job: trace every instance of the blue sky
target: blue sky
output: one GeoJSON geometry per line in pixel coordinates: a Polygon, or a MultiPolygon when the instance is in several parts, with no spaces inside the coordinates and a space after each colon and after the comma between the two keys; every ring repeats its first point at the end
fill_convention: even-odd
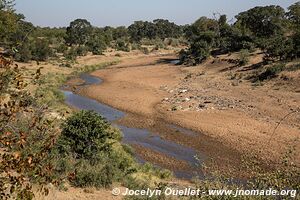
{"type": "Polygon", "coordinates": [[[112,26],[129,25],[134,21],[141,20],[146,20],[151,21],[154,19],[161,18],[168,19],[178,24],[188,24],[193,22],[200,17],[203,16],[213,17],[213,13],[227,14],[229,19],[234,17],[238,13],[258,5],[270,5],[272,4],[279,5],[285,8],[294,3],[298,0],[253,0],[249,1],[237,0],[155,0],[73,0],[16,0],[16,8],[17,12],[24,14],[27,20],[31,22],[35,25],[56,27],[68,25],[70,21],[79,18],[84,18],[88,20],[95,26],[104,26],[108,25],[112,26]]]}

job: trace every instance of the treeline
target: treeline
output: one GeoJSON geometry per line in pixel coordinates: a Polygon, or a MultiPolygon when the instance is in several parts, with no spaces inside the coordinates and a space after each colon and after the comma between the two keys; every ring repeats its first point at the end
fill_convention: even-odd
{"type": "Polygon", "coordinates": [[[157,19],[152,22],[144,21],[137,21],[128,27],[123,26],[114,28],[109,26],[100,28],[93,26],[90,22],[85,19],[77,19],[71,22],[67,28],[46,28],[36,27],[29,22],[25,21],[25,17],[20,14],[16,14],[13,9],[13,3],[1,0],[0,13],[0,38],[1,46],[5,48],[18,61],[26,62],[30,60],[44,61],[51,57],[62,55],[69,60],[74,60],[78,56],[83,56],[90,52],[97,55],[102,54],[108,47],[121,51],[141,50],[146,54],[150,50],[142,46],[154,46],[153,50],[157,50],[160,48],[165,48],[170,45],[178,47],[189,47],[180,51],[180,59],[182,64],[195,65],[200,63],[212,55],[238,51],[242,50],[253,51],[260,48],[265,54],[265,59],[291,60],[300,56],[300,32],[299,28],[300,20],[300,3],[298,2],[290,6],[286,12],[282,7],[273,5],[261,7],[256,7],[240,13],[236,17],[235,23],[229,25],[226,15],[221,15],[216,19],[211,19],[206,17],[202,17],[192,24],[181,26],[163,19],[157,19]]]}
{"type": "Polygon", "coordinates": [[[297,2],[289,7],[287,13],[282,7],[273,5],[261,7],[256,7],[240,13],[236,17],[236,22],[232,24],[228,24],[226,15],[222,15],[217,19],[210,19],[203,16],[185,30],[185,38],[189,41],[189,48],[181,51],[180,56],[181,62],[185,64],[194,65],[198,64],[207,59],[210,55],[214,55],[243,50],[253,51],[256,49],[261,49],[265,55],[265,60],[290,60],[300,56],[300,2],[297,2]]]}
{"type": "Polygon", "coordinates": [[[45,61],[51,57],[55,57],[62,56],[68,60],[75,60],[77,56],[83,56],[90,52],[96,55],[100,55],[108,48],[112,48],[121,51],[141,50],[145,53],[149,53],[147,49],[141,45],[153,45],[155,49],[164,48],[170,45],[175,46],[179,46],[179,38],[183,36],[183,27],[177,25],[164,19],[157,19],[152,22],[140,21],[135,22],[127,28],[126,26],[115,27],[95,27],[90,22],[85,19],[77,19],[71,22],[69,26],[61,28],[37,27],[31,23],[26,21],[22,14],[16,14],[13,8],[13,2],[7,2],[2,0],[0,11],[0,47],[4,48],[6,53],[14,57],[15,61],[26,62],[32,60],[41,61],[45,61]]]}

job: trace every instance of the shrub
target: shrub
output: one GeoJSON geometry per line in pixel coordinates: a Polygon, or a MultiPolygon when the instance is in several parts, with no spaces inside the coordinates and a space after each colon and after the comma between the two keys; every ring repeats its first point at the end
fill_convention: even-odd
{"type": "Polygon", "coordinates": [[[126,151],[120,142],[122,137],[119,131],[114,128],[102,117],[96,113],[91,111],[81,111],[68,118],[62,126],[62,132],[57,141],[56,147],[52,154],[58,156],[58,158],[56,171],[61,174],[70,174],[73,170],[75,174],[70,180],[73,185],[81,187],[107,187],[114,181],[120,181],[123,177],[136,171],[136,165],[132,155],[128,153],[128,148],[126,151]],[[73,169],[70,169],[69,165],[73,165],[73,169]]]}
{"type": "Polygon", "coordinates": [[[79,56],[86,56],[88,52],[88,51],[87,47],[83,46],[78,46],[76,49],[76,54],[79,56]]]}
{"type": "Polygon", "coordinates": [[[64,57],[68,60],[72,61],[76,60],[77,56],[77,52],[75,48],[73,47],[70,48],[70,49],[64,52],[64,57]]]}
{"type": "Polygon", "coordinates": [[[132,43],[131,46],[131,50],[139,50],[141,47],[141,45],[137,43],[132,43]]]}
{"type": "Polygon", "coordinates": [[[260,44],[259,46],[265,51],[265,58],[268,59],[272,59],[287,60],[293,58],[294,56],[295,48],[294,50],[293,40],[282,35],[277,35],[279,36],[269,38],[267,39],[263,39],[259,40],[260,44]]]}
{"type": "Polygon", "coordinates": [[[68,50],[68,48],[66,44],[63,43],[61,44],[60,45],[56,47],[56,52],[59,53],[63,53],[68,50]]]}
{"type": "Polygon", "coordinates": [[[97,36],[94,37],[88,41],[88,43],[86,44],[89,49],[89,51],[90,51],[95,55],[100,55],[102,54],[105,49],[106,51],[107,46],[105,40],[105,38],[101,37],[95,37],[97,36]]]}
{"type": "Polygon", "coordinates": [[[91,111],[81,111],[70,117],[66,121],[62,126],[62,132],[60,137],[58,141],[59,148],[62,154],[67,154],[72,153],[75,159],[81,159],[97,160],[97,153],[103,151],[111,151],[112,145],[115,141],[120,141],[121,137],[120,132],[114,130],[106,120],[102,117],[96,113],[91,111]]]}
{"type": "Polygon", "coordinates": [[[149,54],[150,53],[148,48],[146,47],[142,47],[140,48],[141,52],[143,52],[145,54],[149,54]]]}
{"type": "Polygon", "coordinates": [[[123,41],[125,40],[119,39],[116,41],[116,50],[121,51],[129,52],[130,50],[129,45],[125,43],[127,42],[123,41]]]}
{"type": "Polygon", "coordinates": [[[83,161],[78,164],[75,177],[72,181],[73,185],[79,187],[95,187],[99,188],[102,187],[107,187],[111,185],[117,173],[115,168],[111,165],[111,161],[110,164],[100,163],[96,165],[90,165],[90,163],[86,161],[83,161]]]}
{"type": "Polygon", "coordinates": [[[279,73],[285,69],[285,65],[283,64],[277,64],[279,65],[275,65],[271,67],[269,67],[262,73],[258,76],[258,80],[261,81],[268,80],[276,77],[279,73]]]}
{"type": "Polygon", "coordinates": [[[29,62],[32,58],[31,50],[29,44],[27,43],[22,44],[18,49],[18,52],[14,55],[16,61],[23,62],[29,62]]]}
{"type": "Polygon", "coordinates": [[[246,49],[242,49],[239,53],[239,65],[242,66],[248,64],[249,60],[249,51],[246,49]]]}
{"type": "Polygon", "coordinates": [[[46,61],[49,57],[53,56],[53,52],[51,48],[49,46],[49,42],[47,40],[43,39],[36,39],[32,44],[32,46],[31,53],[34,60],[41,61],[46,61]]]}

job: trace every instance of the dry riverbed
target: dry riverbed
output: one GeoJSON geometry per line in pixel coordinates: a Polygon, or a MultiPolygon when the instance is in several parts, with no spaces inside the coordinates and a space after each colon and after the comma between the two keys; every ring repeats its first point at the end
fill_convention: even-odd
{"type": "MultiPolygon", "coordinates": [[[[247,76],[252,71],[241,68],[234,68],[223,58],[211,60],[200,66],[188,68],[174,65],[166,61],[176,58],[171,55],[150,55],[138,56],[134,55],[125,59],[118,65],[94,72],[91,74],[99,77],[103,80],[102,84],[88,87],[81,91],[81,95],[84,95],[126,112],[126,116],[117,123],[132,127],[148,129],[158,134],[163,138],[194,149],[205,154],[208,158],[212,158],[217,165],[226,168],[235,166],[240,163],[241,155],[252,153],[259,155],[260,159],[278,162],[285,152],[291,147],[295,147],[294,161],[299,164],[300,160],[299,148],[300,118],[299,114],[291,115],[288,119],[283,121],[273,135],[273,131],[277,124],[286,114],[299,107],[300,95],[297,91],[299,80],[295,74],[300,73],[295,71],[293,81],[290,85],[270,81],[261,86],[257,86],[243,78],[237,79],[231,76],[247,76]],[[180,134],[166,125],[170,123],[195,131],[198,135],[190,135],[180,134]]],[[[136,152],[146,160],[160,165],[164,155],[159,158],[153,158],[153,152],[136,148],[136,152]]],[[[251,60],[252,64],[260,61],[261,57],[257,56],[251,60]]],[[[168,158],[166,164],[175,158],[168,158]]],[[[177,161],[173,163],[181,163],[177,161]]]]}

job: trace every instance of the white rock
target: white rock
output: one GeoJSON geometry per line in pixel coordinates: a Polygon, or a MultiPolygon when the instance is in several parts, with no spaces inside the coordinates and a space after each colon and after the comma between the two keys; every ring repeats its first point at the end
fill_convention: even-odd
{"type": "Polygon", "coordinates": [[[185,90],[180,90],[180,93],[185,93],[189,90],[183,89],[185,90]]]}

